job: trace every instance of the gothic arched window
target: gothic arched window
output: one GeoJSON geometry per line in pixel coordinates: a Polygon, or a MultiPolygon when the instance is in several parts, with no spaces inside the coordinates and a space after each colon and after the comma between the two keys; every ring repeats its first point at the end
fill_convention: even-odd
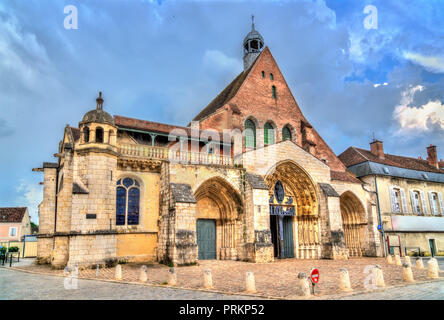
{"type": "Polygon", "coordinates": [[[288,126],[284,126],[282,130],[282,141],[290,140],[290,141],[292,140],[292,136],[291,131],[288,126]]]}
{"type": "Polygon", "coordinates": [[[256,146],[256,127],[254,123],[251,119],[249,119],[245,121],[245,146],[249,148],[255,148],[256,146]]]}
{"type": "Polygon", "coordinates": [[[139,224],[140,196],[140,184],[134,179],[126,177],[117,181],[116,198],[116,225],[135,225],[139,224]]]}
{"type": "Polygon", "coordinates": [[[264,127],[264,143],[267,145],[274,144],[275,140],[275,136],[274,129],[271,123],[269,122],[267,122],[264,127]]]}

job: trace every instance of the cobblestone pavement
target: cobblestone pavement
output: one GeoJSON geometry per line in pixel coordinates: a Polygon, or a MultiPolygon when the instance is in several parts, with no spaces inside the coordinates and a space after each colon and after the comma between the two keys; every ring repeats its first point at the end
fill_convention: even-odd
{"type": "MultiPolygon", "coordinates": [[[[214,260],[200,261],[199,265],[176,268],[177,272],[178,288],[202,288],[204,270],[208,269],[212,270],[214,289],[218,291],[236,294],[245,294],[245,275],[248,270],[254,272],[258,294],[262,296],[292,299],[299,299],[296,295],[297,277],[299,272],[309,273],[312,267],[317,267],[320,272],[320,281],[316,288],[317,296],[328,295],[334,295],[339,293],[338,286],[339,270],[346,267],[349,271],[351,283],[354,292],[366,291],[365,283],[369,283],[370,268],[376,264],[381,265],[386,285],[390,286],[402,284],[402,267],[388,264],[381,258],[353,258],[349,260],[304,260],[292,259],[278,260],[272,263],[262,264],[257,264],[235,261],[218,261],[214,260]]],[[[160,285],[166,283],[168,276],[168,266],[151,263],[148,267],[148,283],[160,285]]],[[[141,264],[123,264],[122,268],[123,280],[129,282],[138,282],[141,264]]],[[[44,273],[63,274],[64,270],[52,270],[47,266],[32,265],[28,266],[18,267],[26,270],[30,270],[44,273]]],[[[115,268],[101,268],[98,272],[97,279],[114,279],[115,268]]],[[[418,281],[428,280],[426,270],[418,270],[412,266],[414,279],[418,281]]],[[[91,269],[79,270],[79,278],[96,278],[96,269],[91,269]]],[[[440,276],[444,276],[443,271],[440,276]]]]}
{"type": "Polygon", "coordinates": [[[79,279],[78,284],[78,289],[72,290],[66,290],[64,284],[64,278],[60,277],[26,273],[6,268],[0,268],[0,300],[58,300],[62,299],[89,300],[102,299],[106,300],[111,299],[115,300],[119,299],[124,300],[130,299],[135,300],[180,300],[187,299],[191,300],[204,299],[212,300],[253,299],[253,297],[228,295],[206,292],[146,286],[134,284],[125,284],[79,279]]]}
{"type": "Polygon", "coordinates": [[[435,281],[437,282],[428,283],[414,284],[401,287],[388,288],[382,291],[372,292],[359,294],[340,298],[342,300],[444,300],[444,281],[435,281]]]}

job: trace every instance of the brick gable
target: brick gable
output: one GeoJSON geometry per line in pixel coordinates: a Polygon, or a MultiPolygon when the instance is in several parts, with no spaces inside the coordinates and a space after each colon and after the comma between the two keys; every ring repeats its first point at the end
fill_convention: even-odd
{"type": "Polygon", "coordinates": [[[271,121],[277,128],[276,142],[281,141],[282,128],[288,124],[292,129],[292,135],[296,134],[295,142],[308,151],[311,145],[313,155],[320,159],[325,159],[332,170],[341,172],[345,172],[345,167],[304,116],[288,85],[268,47],[266,47],[261,53],[251,67],[239,75],[218,97],[223,97],[223,99],[216,99],[195,118],[200,120],[201,129],[214,129],[218,130],[238,128],[242,129],[246,118],[253,117],[259,128],[263,128],[267,121],[271,121]],[[272,86],[276,87],[277,99],[272,98],[272,86]],[[273,80],[270,79],[270,73],[273,74],[273,80]],[[264,70],[264,77],[261,76],[264,70]]]}

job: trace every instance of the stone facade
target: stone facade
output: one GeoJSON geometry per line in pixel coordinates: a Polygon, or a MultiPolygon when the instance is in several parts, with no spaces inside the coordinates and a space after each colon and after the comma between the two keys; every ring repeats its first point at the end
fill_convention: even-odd
{"type": "Polygon", "coordinates": [[[99,94],[96,108],[85,115],[77,128],[67,126],[59,148],[57,163],[46,163],[38,171],[44,172],[44,197],[40,207],[39,261],[58,267],[69,265],[88,265],[113,261],[158,261],[175,265],[195,264],[201,258],[258,262],[270,262],[277,258],[293,257],[303,259],[346,259],[351,255],[380,255],[375,206],[371,196],[356,177],[346,172],[345,167],[302,114],[270,51],[267,47],[256,54],[255,58],[244,71],[185,128],[118,116],[112,117],[103,110],[103,97],[99,94]],[[224,130],[244,132],[220,144],[216,138],[225,137],[224,130]],[[247,120],[255,127],[248,143],[245,128],[247,120]],[[264,127],[273,129],[264,133],[264,127]]]}

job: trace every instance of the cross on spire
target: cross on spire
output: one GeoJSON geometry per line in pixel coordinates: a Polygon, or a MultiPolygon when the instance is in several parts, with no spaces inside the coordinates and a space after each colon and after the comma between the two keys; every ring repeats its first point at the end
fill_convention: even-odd
{"type": "Polygon", "coordinates": [[[254,15],[251,16],[252,22],[252,30],[256,30],[254,28],[254,15]]]}

